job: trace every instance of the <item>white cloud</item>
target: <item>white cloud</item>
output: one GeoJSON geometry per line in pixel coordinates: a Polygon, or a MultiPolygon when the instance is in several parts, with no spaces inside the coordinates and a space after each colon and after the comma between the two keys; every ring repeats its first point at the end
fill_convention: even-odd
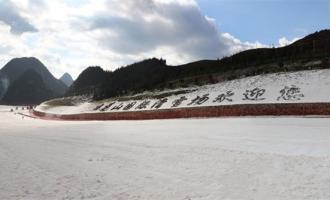
{"type": "Polygon", "coordinates": [[[282,37],[281,39],[280,37],[278,44],[279,42],[279,47],[283,47],[291,44],[295,42],[300,39],[302,38],[294,38],[291,40],[287,39],[286,37],[282,37]]]}
{"type": "MultiPolygon", "coordinates": [[[[9,23],[0,23],[0,62],[2,66],[13,57],[34,56],[39,58],[58,77],[67,71],[75,77],[86,67],[92,65],[100,65],[105,68],[111,70],[124,65],[150,57],[161,57],[167,59],[169,64],[180,64],[201,59],[214,59],[233,54],[246,49],[264,47],[260,42],[249,43],[241,41],[228,33],[221,32],[218,28],[216,20],[203,14],[195,0],[69,0],[11,0],[12,8],[15,8],[15,13],[39,32],[18,31],[22,34],[13,34],[13,25],[9,23]]],[[[0,4],[0,10],[4,9],[0,4]]]]}
{"type": "Polygon", "coordinates": [[[226,38],[225,42],[226,42],[228,48],[227,51],[229,55],[232,55],[239,52],[249,49],[262,48],[266,48],[270,46],[268,46],[263,44],[258,41],[254,42],[255,43],[247,42],[242,42],[238,39],[228,33],[223,33],[220,35],[224,38],[226,38]]]}

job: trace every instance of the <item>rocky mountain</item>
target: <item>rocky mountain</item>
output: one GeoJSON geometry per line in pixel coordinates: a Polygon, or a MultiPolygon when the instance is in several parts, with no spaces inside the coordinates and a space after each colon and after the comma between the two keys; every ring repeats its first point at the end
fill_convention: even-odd
{"type": "MultiPolygon", "coordinates": [[[[41,89],[35,85],[32,81],[30,85],[36,86],[36,91],[42,91],[46,90],[49,92],[43,92],[39,95],[37,95],[36,99],[43,99],[37,97],[45,97],[46,94],[48,94],[48,99],[61,96],[66,92],[67,86],[61,81],[55,78],[49,71],[44,64],[37,59],[32,57],[26,57],[22,58],[17,58],[13,59],[4,66],[0,71],[0,100],[4,101],[8,104],[15,104],[18,100],[11,102],[14,98],[16,93],[15,91],[24,91],[23,88],[25,88],[24,84],[28,83],[29,78],[41,78],[42,84],[41,89]],[[31,73],[33,70],[36,74],[31,73]],[[14,92],[10,90],[15,89],[14,92]],[[21,86],[21,89],[17,88],[21,86]],[[38,74],[38,77],[35,75],[38,74]]],[[[31,95],[31,98],[26,98],[26,103],[24,103],[24,99],[22,99],[22,103],[29,104],[34,97],[32,97],[34,93],[29,93],[23,92],[27,95],[31,95]]],[[[41,84],[40,80],[36,80],[37,83],[41,84]]]]}
{"type": "Polygon", "coordinates": [[[102,69],[97,69],[98,72],[96,76],[94,70],[87,70],[82,73],[71,87],[66,96],[88,94],[92,93],[96,99],[103,99],[128,94],[137,93],[146,90],[150,90],[168,88],[184,87],[224,81],[243,77],[269,73],[305,70],[310,69],[319,69],[330,68],[330,30],[323,30],[307,36],[286,47],[276,48],[266,48],[254,49],[241,52],[232,56],[216,60],[204,60],[177,66],[171,66],[167,65],[165,60],[160,59],[151,59],[120,68],[112,72],[103,71],[102,69]],[[96,80],[91,82],[85,81],[91,79],[96,80]]]}
{"type": "Polygon", "coordinates": [[[43,80],[40,74],[33,69],[28,69],[18,78],[12,82],[8,88],[8,90],[2,99],[2,103],[9,105],[32,105],[39,104],[44,101],[55,97],[53,93],[47,86],[43,80]]]}
{"type": "Polygon", "coordinates": [[[70,74],[66,73],[64,74],[63,74],[59,80],[60,80],[68,87],[70,87],[74,81],[70,74]]]}

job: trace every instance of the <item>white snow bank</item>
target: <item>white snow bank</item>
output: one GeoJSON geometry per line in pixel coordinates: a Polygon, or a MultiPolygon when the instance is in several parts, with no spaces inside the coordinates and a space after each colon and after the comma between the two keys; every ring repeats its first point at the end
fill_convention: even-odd
{"type": "Polygon", "coordinates": [[[160,99],[148,99],[125,101],[118,101],[110,100],[100,103],[95,102],[89,103],[84,103],[77,106],[54,106],[50,107],[44,104],[38,106],[36,110],[41,111],[45,111],[49,113],[60,114],[90,113],[97,112],[119,112],[128,111],[151,110],[203,106],[215,106],[224,105],[247,104],[270,103],[303,103],[330,102],[330,69],[323,70],[304,71],[289,73],[282,73],[262,75],[210,85],[201,86],[187,89],[196,90],[187,94],[175,95],[160,99]],[[175,102],[181,103],[174,107],[175,102]]]}

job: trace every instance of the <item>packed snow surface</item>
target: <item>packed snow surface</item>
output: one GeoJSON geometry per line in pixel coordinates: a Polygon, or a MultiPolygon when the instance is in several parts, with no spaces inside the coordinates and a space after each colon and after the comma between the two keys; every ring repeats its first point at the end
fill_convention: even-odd
{"type": "Polygon", "coordinates": [[[156,92],[154,94],[170,93],[170,95],[157,98],[148,97],[136,100],[130,100],[120,101],[115,99],[111,99],[100,102],[86,102],[73,106],[50,106],[46,104],[39,105],[36,110],[56,114],[70,114],[83,113],[106,112],[115,112],[165,109],[191,107],[231,105],[239,104],[280,103],[303,103],[330,102],[330,69],[318,70],[303,71],[288,73],[283,73],[269,74],[250,77],[209,85],[180,89],[187,92],[183,94],[174,93],[181,90],[179,89],[156,92]]]}
{"type": "Polygon", "coordinates": [[[330,118],[245,118],[131,121],[83,122],[44,121],[29,118],[9,112],[10,107],[0,107],[0,199],[17,200],[99,199],[104,200],[170,200],[263,199],[330,199],[330,118]]]}

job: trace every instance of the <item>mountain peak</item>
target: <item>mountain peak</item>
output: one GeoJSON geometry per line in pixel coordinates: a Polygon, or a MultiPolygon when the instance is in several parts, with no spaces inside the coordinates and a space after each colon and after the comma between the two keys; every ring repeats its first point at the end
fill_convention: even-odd
{"type": "MultiPolygon", "coordinates": [[[[41,61],[34,57],[24,57],[20,58],[15,58],[9,61],[0,71],[0,100],[9,92],[10,95],[11,89],[17,90],[21,88],[25,88],[23,84],[28,84],[26,81],[29,80],[21,77],[33,77],[37,79],[36,73],[41,77],[43,84],[45,84],[47,92],[48,90],[53,94],[50,96],[55,97],[62,96],[65,92],[67,90],[67,86],[61,81],[55,78],[47,68],[41,61]],[[16,86],[10,87],[14,82],[16,86]],[[25,81],[24,83],[17,83],[20,81],[25,81]]],[[[11,103],[7,98],[7,103],[9,104],[11,103]]],[[[38,80],[32,80],[37,83],[38,83],[38,80]]],[[[12,99],[12,104],[15,101],[12,99]]],[[[24,91],[23,89],[19,91],[24,91]]],[[[28,103],[28,101],[25,102],[28,103]]]]}
{"type": "Polygon", "coordinates": [[[59,80],[61,80],[66,86],[70,87],[72,85],[73,81],[73,80],[72,76],[68,73],[64,73],[59,80]]]}
{"type": "Polygon", "coordinates": [[[8,62],[7,66],[10,67],[10,66],[14,66],[18,63],[23,63],[36,66],[44,66],[42,62],[38,59],[34,57],[22,57],[18,58],[14,58],[8,62]]]}
{"type": "Polygon", "coordinates": [[[38,72],[31,68],[28,69],[17,79],[9,86],[8,90],[4,96],[1,101],[6,104],[11,105],[34,105],[39,104],[44,101],[54,98],[54,94],[48,89],[43,80],[41,76],[38,72]]]}

